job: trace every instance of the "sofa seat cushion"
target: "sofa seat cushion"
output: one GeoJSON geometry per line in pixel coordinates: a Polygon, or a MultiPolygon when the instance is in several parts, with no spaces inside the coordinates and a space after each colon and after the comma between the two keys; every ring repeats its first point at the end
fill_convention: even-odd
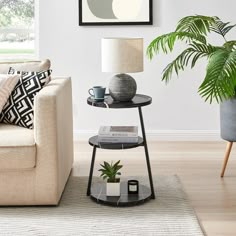
{"type": "Polygon", "coordinates": [[[36,163],[36,147],[34,137],[34,131],[29,129],[17,126],[4,124],[0,124],[0,171],[16,170],[21,169],[26,169],[35,167],[36,163]]]}

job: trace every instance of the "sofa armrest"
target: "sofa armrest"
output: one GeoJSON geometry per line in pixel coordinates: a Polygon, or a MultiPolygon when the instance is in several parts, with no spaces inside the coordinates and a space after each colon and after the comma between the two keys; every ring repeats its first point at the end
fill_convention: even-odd
{"type": "Polygon", "coordinates": [[[37,151],[35,185],[36,198],[41,198],[50,199],[52,204],[59,201],[62,192],[69,175],[73,162],[73,130],[72,107],[72,101],[71,78],[56,77],[36,95],[34,103],[34,132],[37,151]]]}

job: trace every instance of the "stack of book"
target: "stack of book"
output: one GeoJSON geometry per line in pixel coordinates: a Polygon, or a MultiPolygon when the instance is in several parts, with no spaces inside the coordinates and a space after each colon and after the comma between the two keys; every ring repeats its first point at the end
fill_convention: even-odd
{"type": "Polygon", "coordinates": [[[136,126],[101,126],[98,133],[98,142],[101,143],[137,143],[138,141],[138,127],[136,126]]]}

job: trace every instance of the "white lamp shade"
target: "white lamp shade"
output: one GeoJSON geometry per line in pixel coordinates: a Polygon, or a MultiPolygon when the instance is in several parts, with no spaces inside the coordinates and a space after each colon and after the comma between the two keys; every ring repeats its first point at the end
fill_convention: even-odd
{"type": "Polygon", "coordinates": [[[141,38],[103,38],[102,41],[102,72],[109,72],[126,73],[139,72],[143,71],[143,39],[141,38]]]}

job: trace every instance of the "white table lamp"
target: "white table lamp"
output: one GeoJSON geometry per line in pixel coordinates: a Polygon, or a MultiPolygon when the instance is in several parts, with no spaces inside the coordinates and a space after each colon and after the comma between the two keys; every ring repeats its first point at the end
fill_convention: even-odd
{"type": "Polygon", "coordinates": [[[135,96],[137,88],[136,82],[131,76],[125,73],[143,72],[143,38],[102,38],[102,72],[113,72],[118,74],[112,77],[109,84],[109,91],[112,98],[117,101],[130,101],[135,96]]]}

